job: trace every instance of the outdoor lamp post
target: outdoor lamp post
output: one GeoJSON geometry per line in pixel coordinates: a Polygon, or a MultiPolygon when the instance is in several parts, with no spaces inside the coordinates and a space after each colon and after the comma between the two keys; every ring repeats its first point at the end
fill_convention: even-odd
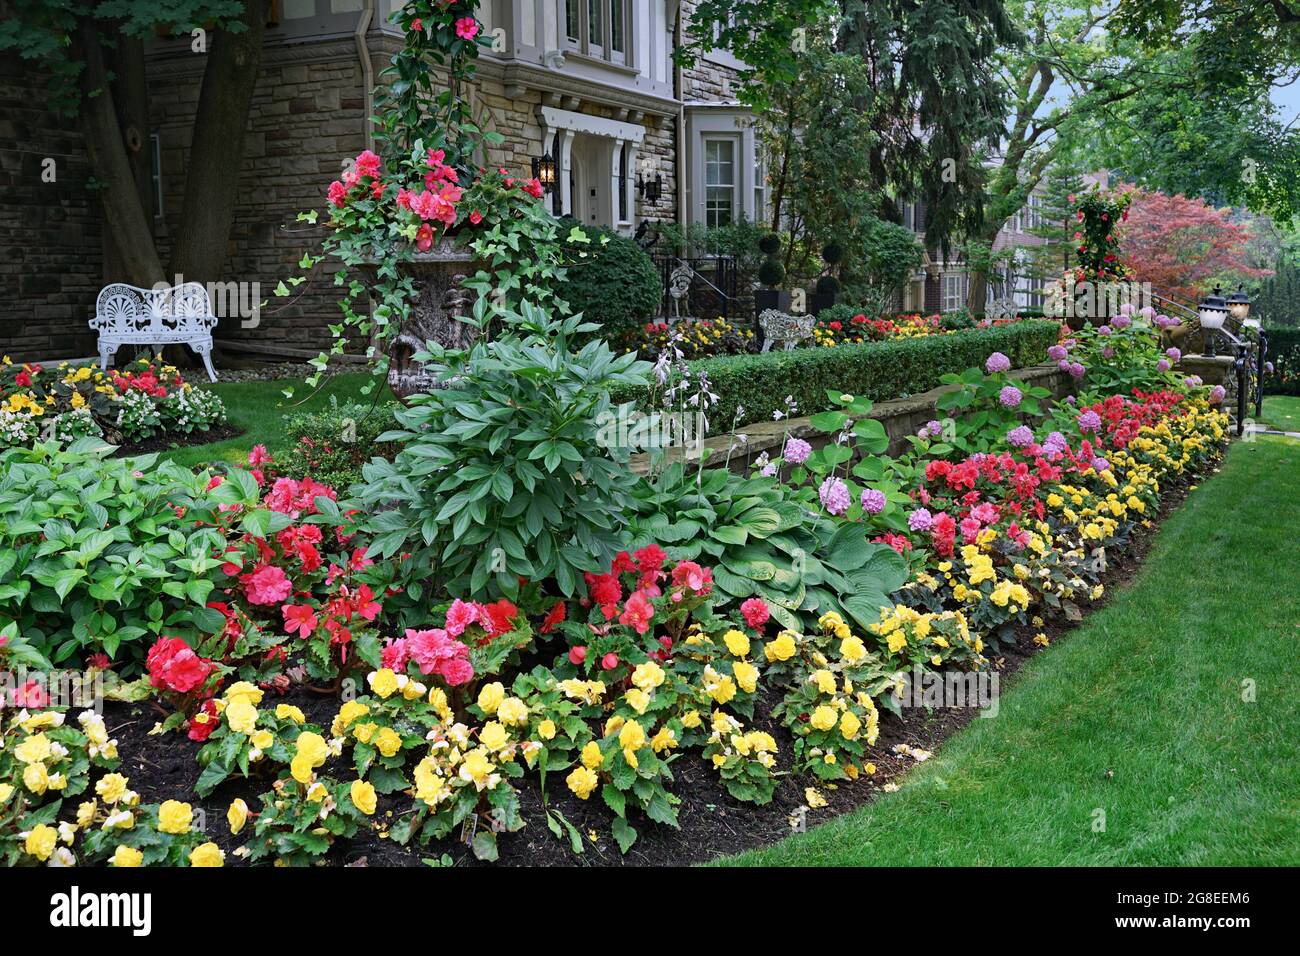
{"type": "Polygon", "coordinates": [[[1245,327],[1258,327],[1258,321],[1251,322],[1248,318],[1251,308],[1251,302],[1248,296],[1244,291],[1244,286],[1240,285],[1238,290],[1227,297],[1226,303],[1232,317],[1245,327]]]}
{"type": "Polygon", "coordinates": [[[555,158],[548,152],[539,157],[532,157],[531,164],[533,177],[538,180],[546,194],[552,195],[552,203],[554,212],[559,215],[561,211],[557,208],[558,196],[555,158]]]}
{"type": "Polygon", "coordinates": [[[1220,293],[1220,289],[1216,286],[1213,293],[1206,296],[1198,306],[1198,316],[1203,333],[1203,354],[1210,358],[1216,356],[1215,339],[1218,331],[1223,328],[1229,313],[1229,306],[1220,293]]]}
{"type": "Polygon", "coordinates": [[[1227,297],[1226,304],[1232,317],[1240,322],[1246,319],[1250,311],[1251,304],[1249,298],[1244,291],[1244,286],[1240,285],[1238,290],[1227,297]]]}

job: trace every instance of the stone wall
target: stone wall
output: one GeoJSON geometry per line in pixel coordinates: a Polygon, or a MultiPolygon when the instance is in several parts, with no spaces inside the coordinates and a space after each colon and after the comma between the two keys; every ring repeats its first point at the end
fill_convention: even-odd
{"type": "Polygon", "coordinates": [[[101,283],[102,259],[99,202],[88,186],[91,173],[77,120],[57,116],[44,107],[49,78],[33,72],[30,66],[11,53],[0,55],[0,235],[3,239],[0,262],[0,352],[17,361],[95,354],[95,337],[88,324],[101,283]],[[53,159],[54,182],[42,181],[45,159],[53,159]]]}

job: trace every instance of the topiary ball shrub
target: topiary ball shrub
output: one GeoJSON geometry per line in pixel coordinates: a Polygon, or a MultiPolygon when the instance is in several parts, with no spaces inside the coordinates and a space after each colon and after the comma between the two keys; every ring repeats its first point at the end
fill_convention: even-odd
{"type": "Polygon", "coordinates": [[[770,257],[775,255],[780,251],[781,245],[781,240],[778,234],[769,232],[761,236],[758,241],[758,247],[761,252],[770,257]]]}
{"type": "Polygon", "coordinates": [[[823,261],[830,265],[833,265],[841,261],[843,257],[843,247],[837,242],[832,241],[827,243],[824,247],[822,253],[823,261]]]}
{"type": "Polygon", "coordinates": [[[760,282],[769,287],[777,287],[785,280],[785,268],[777,259],[767,259],[759,267],[757,275],[760,282]]]}
{"type": "Polygon", "coordinates": [[[831,295],[837,293],[841,287],[839,280],[835,276],[829,275],[825,275],[818,278],[816,285],[816,293],[824,295],[831,295]]]}
{"type": "Polygon", "coordinates": [[[612,332],[624,331],[657,315],[663,293],[660,271],[649,255],[632,240],[604,228],[583,226],[583,231],[590,241],[586,243],[571,242],[566,244],[566,277],[558,289],[558,296],[567,301],[573,313],[581,312],[585,320],[599,324],[612,332]]]}

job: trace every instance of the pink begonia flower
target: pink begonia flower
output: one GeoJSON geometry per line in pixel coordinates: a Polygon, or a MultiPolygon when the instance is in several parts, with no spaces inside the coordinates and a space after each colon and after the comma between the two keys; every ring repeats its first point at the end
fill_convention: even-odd
{"type": "Polygon", "coordinates": [[[464,658],[455,658],[444,663],[441,674],[449,685],[453,687],[462,685],[470,681],[474,675],[473,667],[469,660],[464,658]]]}
{"type": "Polygon", "coordinates": [[[246,588],[249,601],[254,604],[265,605],[281,604],[291,593],[292,585],[282,569],[274,566],[265,566],[254,571],[249,578],[246,588]]]}
{"type": "Polygon", "coordinates": [[[318,619],[313,608],[308,605],[296,605],[286,604],[281,609],[285,624],[286,632],[290,634],[297,632],[301,638],[306,639],[314,632],[318,624],[318,619]]]}
{"type": "Polygon", "coordinates": [[[453,637],[459,637],[467,627],[477,622],[479,617],[476,606],[457,598],[448,610],[446,617],[446,633],[453,637]]]}
{"type": "Polygon", "coordinates": [[[375,179],[379,176],[382,164],[379,156],[370,150],[364,150],[355,160],[355,168],[358,176],[368,176],[375,179]]]}

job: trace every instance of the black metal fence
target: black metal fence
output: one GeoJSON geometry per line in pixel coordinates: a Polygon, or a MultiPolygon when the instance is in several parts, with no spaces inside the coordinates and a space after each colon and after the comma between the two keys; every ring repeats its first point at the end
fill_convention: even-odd
{"type": "Polygon", "coordinates": [[[672,272],[684,264],[692,270],[690,285],[687,294],[680,304],[680,315],[701,318],[732,318],[738,314],[738,270],[735,258],[710,256],[685,258],[676,256],[657,255],[652,258],[660,271],[663,294],[660,309],[660,316],[673,316],[674,303],[669,291],[672,272]]]}

